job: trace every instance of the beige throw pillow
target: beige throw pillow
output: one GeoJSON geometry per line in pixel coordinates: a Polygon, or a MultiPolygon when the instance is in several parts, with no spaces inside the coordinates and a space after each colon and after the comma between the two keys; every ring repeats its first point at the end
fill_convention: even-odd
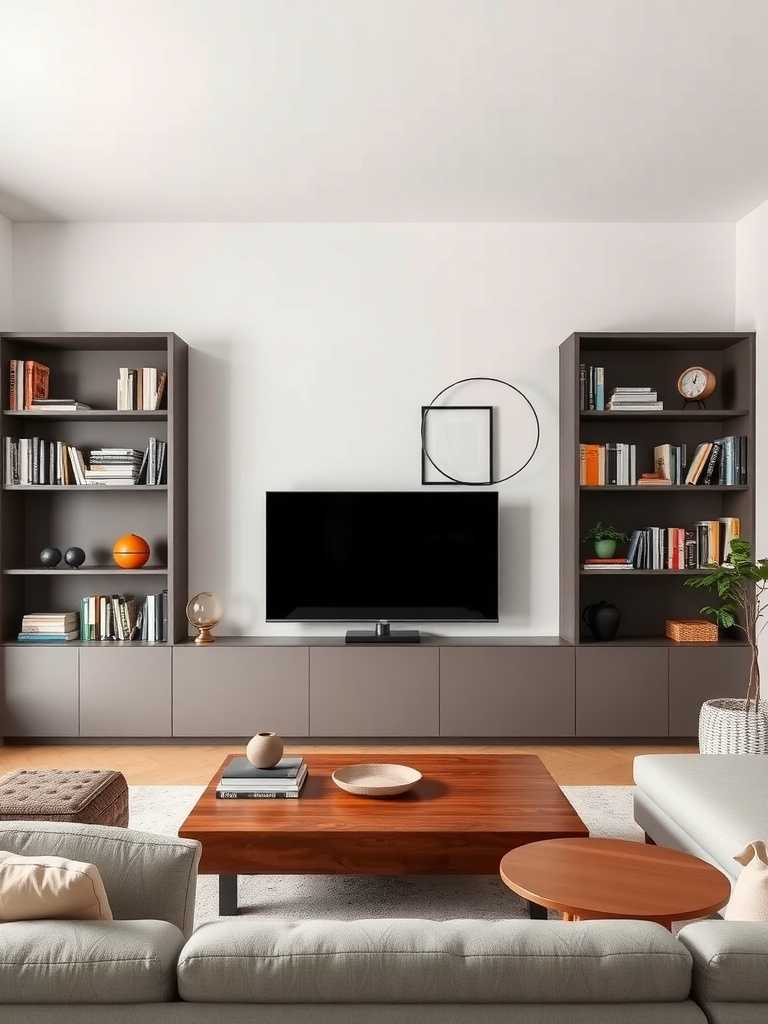
{"type": "Polygon", "coordinates": [[[730,901],[724,913],[725,920],[742,921],[768,921],[768,847],[765,841],[757,841],[748,845],[735,859],[744,866],[733,887],[730,901]]]}
{"type": "Polygon", "coordinates": [[[112,920],[112,914],[98,868],[91,864],[73,861],[54,856],[26,856],[0,851],[0,921],[6,922],[39,919],[112,920]]]}

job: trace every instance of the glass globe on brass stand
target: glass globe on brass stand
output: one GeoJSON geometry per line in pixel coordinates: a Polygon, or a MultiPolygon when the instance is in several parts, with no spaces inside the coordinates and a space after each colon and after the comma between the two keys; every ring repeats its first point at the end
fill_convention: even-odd
{"type": "Polygon", "coordinates": [[[217,625],[221,618],[223,613],[221,602],[215,594],[208,592],[201,592],[192,597],[186,606],[186,613],[189,624],[198,630],[198,634],[193,641],[197,644],[213,643],[215,639],[211,634],[211,630],[217,625]]]}

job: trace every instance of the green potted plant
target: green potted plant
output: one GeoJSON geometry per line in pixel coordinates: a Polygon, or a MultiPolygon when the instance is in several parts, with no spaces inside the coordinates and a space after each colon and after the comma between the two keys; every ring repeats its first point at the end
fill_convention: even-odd
{"type": "Polygon", "coordinates": [[[584,538],[585,543],[592,542],[596,558],[614,558],[617,544],[627,542],[627,535],[612,525],[598,522],[588,531],[584,538]]]}
{"type": "Polygon", "coordinates": [[[729,560],[721,565],[713,565],[708,575],[687,579],[684,585],[696,589],[709,589],[715,593],[721,603],[701,608],[701,613],[711,618],[723,629],[734,629],[743,634],[750,649],[750,662],[744,699],[720,698],[706,701],[701,709],[699,725],[700,753],[722,754],[731,753],[768,753],[768,709],[761,696],[758,641],[765,624],[762,620],[768,608],[768,559],[753,560],[750,542],[738,537],[731,542],[729,560]]]}

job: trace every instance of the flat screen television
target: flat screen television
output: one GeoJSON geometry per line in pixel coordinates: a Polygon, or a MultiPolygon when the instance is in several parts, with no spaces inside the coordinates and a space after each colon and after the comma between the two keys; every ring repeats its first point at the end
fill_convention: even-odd
{"type": "Polygon", "coordinates": [[[356,621],[465,622],[498,620],[498,496],[495,491],[471,492],[268,492],[266,496],[266,616],[269,621],[356,621]]]}

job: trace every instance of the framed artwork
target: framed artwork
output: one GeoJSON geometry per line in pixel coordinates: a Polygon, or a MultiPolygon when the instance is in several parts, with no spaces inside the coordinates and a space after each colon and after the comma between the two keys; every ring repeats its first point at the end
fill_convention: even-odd
{"type": "Polygon", "coordinates": [[[493,483],[493,406],[422,406],[421,481],[423,485],[487,485],[493,483]]]}

